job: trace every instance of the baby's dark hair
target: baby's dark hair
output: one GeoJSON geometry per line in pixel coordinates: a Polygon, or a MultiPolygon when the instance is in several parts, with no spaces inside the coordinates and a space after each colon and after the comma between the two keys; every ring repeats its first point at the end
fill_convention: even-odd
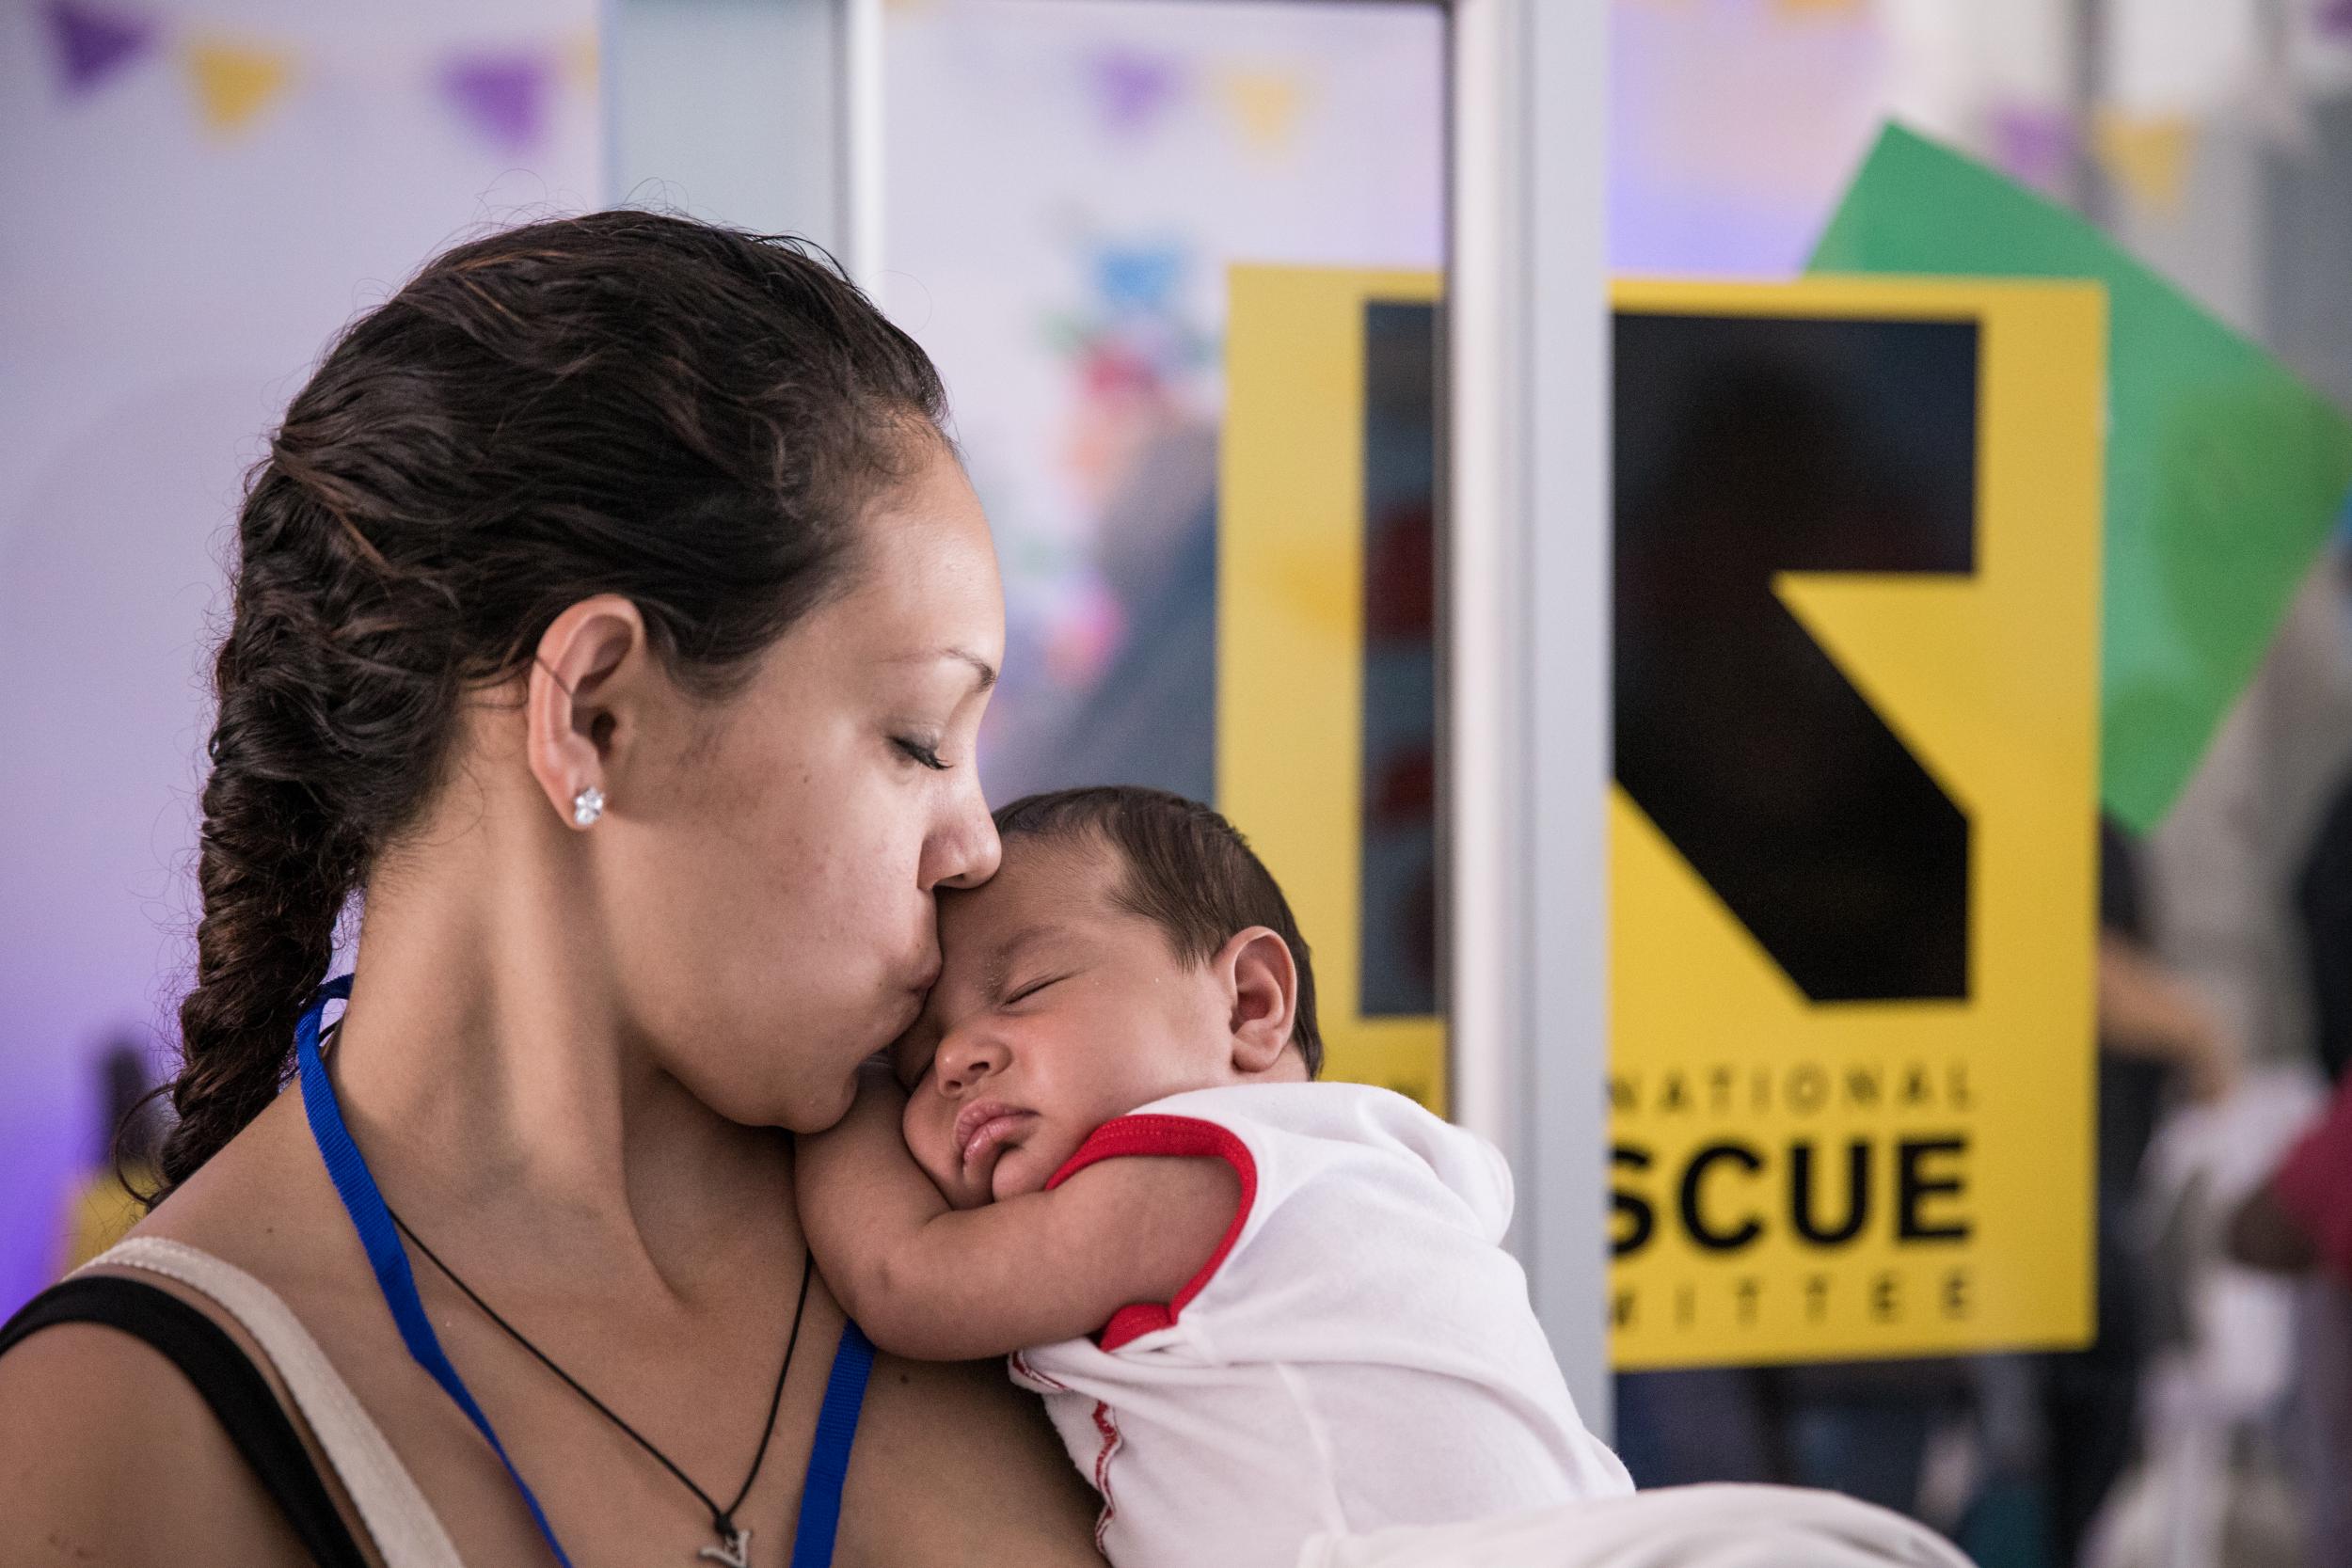
{"type": "Polygon", "coordinates": [[[1277,932],[1290,949],[1297,973],[1297,992],[1292,1039],[1303,1056],[1311,1078],[1319,1076],[1324,1053],[1317,1024],[1311,955],[1281,889],[1237,830],[1210,806],[1168,792],[1137,786],[1110,785],[1068,789],[1027,796],[997,810],[993,816],[1000,837],[1072,841],[1091,833],[1115,849],[1125,863],[1126,874],[1114,896],[1121,907],[1154,923],[1166,932],[1181,959],[1189,964],[1204,964],[1237,932],[1258,925],[1277,932]]]}

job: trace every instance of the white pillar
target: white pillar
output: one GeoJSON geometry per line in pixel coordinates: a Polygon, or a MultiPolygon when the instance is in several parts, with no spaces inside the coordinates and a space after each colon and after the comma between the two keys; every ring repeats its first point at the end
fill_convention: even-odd
{"type": "Polygon", "coordinates": [[[870,102],[879,115],[879,69],[873,93],[852,97],[865,82],[848,68],[861,12],[878,10],[880,0],[601,0],[608,203],[672,207],[700,217],[760,230],[803,235],[837,252],[856,252],[860,237],[850,230],[848,118],[870,102]]]}
{"type": "Polygon", "coordinates": [[[1521,1186],[1515,1242],[1528,1266],[1535,1301],[1582,1414],[1597,1432],[1611,1424],[1605,1327],[1606,812],[1610,776],[1609,328],[1604,237],[1606,8],[1593,0],[1460,0],[1454,9],[1454,241],[1450,294],[1448,824],[1452,855],[1450,1029],[1458,1115],[1509,1151],[1521,1186]]]}

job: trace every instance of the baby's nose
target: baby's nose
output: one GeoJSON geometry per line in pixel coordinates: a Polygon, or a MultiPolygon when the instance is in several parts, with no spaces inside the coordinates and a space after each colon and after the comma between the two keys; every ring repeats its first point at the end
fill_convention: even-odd
{"type": "Polygon", "coordinates": [[[941,1047],[936,1059],[939,1081],[944,1091],[959,1095],[966,1093],[976,1085],[1003,1070],[1009,1054],[999,1043],[983,1040],[949,1041],[941,1047]]]}

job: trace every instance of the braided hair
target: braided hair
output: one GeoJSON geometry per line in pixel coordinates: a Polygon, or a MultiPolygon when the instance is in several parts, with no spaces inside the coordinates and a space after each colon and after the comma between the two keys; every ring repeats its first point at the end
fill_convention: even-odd
{"type": "Polygon", "coordinates": [[[610,592],[637,604],[655,651],[689,690],[722,697],[772,641],[846,582],[859,513],[914,465],[946,417],[942,383],[927,357],[814,247],[647,212],[613,211],[518,228],[453,248],[343,333],[293,403],[249,481],[238,521],[232,622],[217,653],[199,875],[202,903],[194,986],[180,1006],[181,1067],[169,1092],[178,1118],[160,1153],[161,1199],[257,1117],[288,1079],[294,1022],[329,965],[339,922],[386,847],[419,819],[449,768],[466,694],[521,673],[546,629],[570,603],[610,592]]]}

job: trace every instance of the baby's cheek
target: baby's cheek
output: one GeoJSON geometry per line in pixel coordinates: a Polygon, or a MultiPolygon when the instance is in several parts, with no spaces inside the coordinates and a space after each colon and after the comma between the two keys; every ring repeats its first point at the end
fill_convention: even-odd
{"type": "Polygon", "coordinates": [[[932,1125],[936,1117],[926,1113],[926,1108],[919,1100],[911,1100],[902,1119],[902,1135],[910,1151],[920,1164],[936,1179],[942,1169],[940,1154],[945,1135],[932,1125]]]}
{"type": "Polygon", "coordinates": [[[1048,1130],[1042,1130],[1009,1150],[996,1162],[990,1175],[991,1194],[995,1202],[1044,1191],[1052,1178],[1075,1152],[1075,1147],[1048,1130]]]}
{"type": "Polygon", "coordinates": [[[966,1191],[959,1163],[951,1157],[952,1123],[945,1116],[916,1101],[911,1102],[902,1122],[902,1132],[907,1148],[922,1170],[951,1206],[961,1209],[974,1206],[966,1191]]]}

